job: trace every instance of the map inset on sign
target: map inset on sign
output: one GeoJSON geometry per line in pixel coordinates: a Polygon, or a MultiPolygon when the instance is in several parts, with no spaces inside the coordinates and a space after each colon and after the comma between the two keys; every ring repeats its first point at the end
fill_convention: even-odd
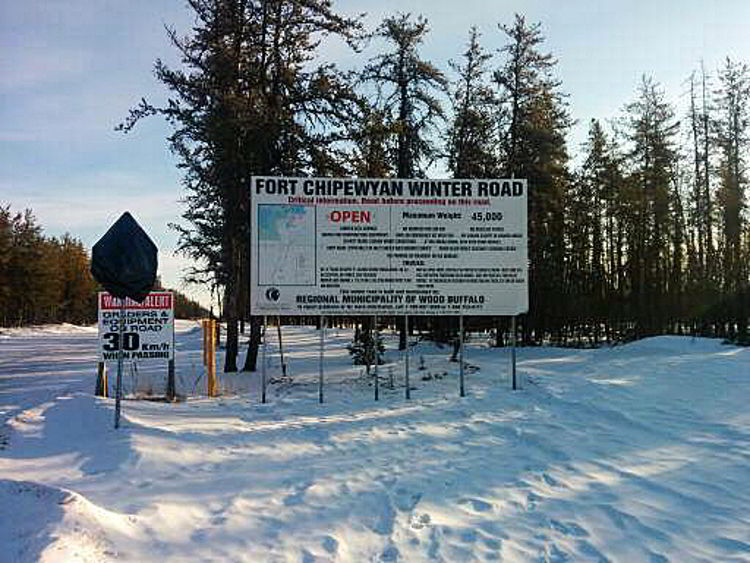
{"type": "Polygon", "coordinates": [[[316,281],[315,260],[316,248],[315,208],[296,205],[272,204],[259,204],[258,209],[258,251],[259,285],[314,285],[316,281]]]}

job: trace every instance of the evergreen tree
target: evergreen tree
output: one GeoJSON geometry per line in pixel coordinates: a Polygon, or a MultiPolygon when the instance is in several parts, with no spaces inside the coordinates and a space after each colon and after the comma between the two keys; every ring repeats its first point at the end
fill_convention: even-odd
{"type": "Polygon", "coordinates": [[[429,30],[427,20],[420,16],[414,22],[410,14],[401,14],[385,18],[375,34],[392,46],[392,50],[372,58],[362,71],[362,79],[374,85],[377,92],[377,101],[372,105],[385,115],[385,120],[394,132],[395,142],[392,147],[396,175],[401,178],[421,177],[439,152],[431,136],[437,125],[445,116],[437,95],[445,90],[447,82],[443,74],[436,66],[420,57],[419,48],[429,30]]]}
{"type": "Polygon", "coordinates": [[[675,142],[678,126],[672,106],[667,102],[660,86],[650,78],[644,76],[636,100],[625,106],[626,137],[630,144],[628,156],[630,167],[630,190],[629,194],[630,224],[628,244],[629,275],[634,301],[634,314],[637,320],[637,336],[649,335],[662,330],[669,316],[666,294],[670,287],[669,278],[675,257],[670,252],[671,237],[678,226],[673,207],[675,201],[672,195],[675,189],[677,156],[675,142]]]}
{"type": "Polygon", "coordinates": [[[89,258],[81,242],[66,234],[61,239],[45,237],[31,210],[13,213],[8,206],[0,207],[0,326],[63,322],[82,324],[95,321],[96,315],[96,285],[89,271],[89,258]]]}
{"type": "MultiPolygon", "coordinates": [[[[339,169],[335,143],[356,99],[344,77],[331,65],[314,65],[315,51],[323,35],[337,35],[353,44],[359,31],[358,21],[335,15],[328,0],[187,0],[197,19],[191,35],[183,38],[170,29],[170,39],[182,56],[182,68],[176,70],[156,61],[156,78],[168,87],[172,96],[162,108],[143,101],[121,127],[127,131],[140,119],[149,115],[163,115],[174,129],[168,140],[185,174],[187,226],[180,227],[180,249],[203,264],[187,279],[207,282],[224,289],[223,308],[227,323],[226,371],[237,370],[238,320],[247,301],[247,263],[249,256],[247,224],[250,179],[252,175],[322,173],[339,169]]],[[[252,319],[250,346],[244,369],[255,369],[260,332],[258,319],[252,319]]]]}
{"type": "Polygon", "coordinates": [[[97,301],[97,284],[90,273],[90,259],[81,241],[75,239],[68,234],[64,234],[60,239],[55,241],[59,255],[58,264],[59,269],[60,295],[57,300],[59,304],[59,317],[75,324],[83,324],[93,321],[96,315],[97,301]]]}
{"type": "Polygon", "coordinates": [[[708,76],[702,64],[700,75],[692,74],[689,79],[690,91],[690,105],[688,113],[690,132],[692,160],[692,189],[689,196],[688,224],[691,228],[691,254],[689,258],[691,265],[692,283],[698,299],[708,298],[706,292],[711,281],[716,276],[713,226],[714,220],[714,203],[711,188],[712,167],[711,162],[714,149],[710,127],[712,121],[708,87],[708,76]]]}
{"type": "Polygon", "coordinates": [[[589,324],[592,332],[590,336],[596,344],[599,338],[599,327],[604,325],[610,338],[612,333],[611,321],[622,317],[623,287],[623,244],[622,239],[623,221],[620,213],[622,177],[616,145],[606,134],[598,120],[591,120],[588,137],[582,148],[584,159],[569,197],[566,229],[568,245],[566,251],[569,257],[566,264],[567,279],[566,283],[572,299],[576,303],[577,317],[571,320],[585,330],[589,324]]]}
{"type": "Polygon", "coordinates": [[[540,342],[545,335],[561,328],[565,312],[565,300],[563,295],[564,229],[564,201],[569,182],[565,137],[571,123],[567,108],[566,97],[559,89],[561,83],[554,76],[556,61],[552,55],[540,51],[544,40],[539,24],[528,25],[524,17],[517,14],[511,26],[499,26],[509,41],[499,50],[504,60],[492,75],[498,87],[498,120],[500,131],[500,153],[501,170],[505,175],[529,179],[529,217],[530,309],[524,332],[525,342],[540,342]]]}
{"type": "Polygon", "coordinates": [[[748,180],[746,172],[747,162],[747,150],[750,145],[750,69],[748,65],[727,59],[719,74],[720,89],[717,93],[717,118],[715,123],[716,135],[720,152],[720,179],[718,199],[722,220],[721,242],[722,254],[723,290],[729,310],[727,316],[733,319],[728,336],[747,341],[749,307],[746,301],[750,295],[748,289],[748,257],[747,235],[744,211],[746,206],[745,193],[748,180]]]}
{"type": "MultiPolygon", "coordinates": [[[[373,84],[378,97],[372,105],[376,108],[374,114],[386,126],[385,131],[390,132],[393,141],[389,143],[392,159],[396,164],[394,172],[398,178],[424,177],[429,166],[438,155],[438,148],[433,140],[433,134],[437,125],[444,119],[444,113],[438,97],[446,89],[447,81],[443,74],[436,66],[420,57],[419,48],[429,30],[427,20],[420,16],[413,20],[410,14],[400,14],[393,17],[384,18],[375,35],[386,41],[393,49],[371,59],[361,73],[363,82],[373,84]]],[[[402,317],[399,321],[399,349],[404,350],[408,341],[402,317]]]]}
{"type": "Polygon", "coordinates": [[[12,216],[9,205],[4,206],[0,206],[0,326],[8,326],[10,318],[12,303],[11,271],[10,266],[13,247],[13,239],[12,216]]]}
{"type": "Polygon", "coordinates": [[[351,128],[351,136],[354,147],[353,152],[350,158],[352,172],[357,176],[363,178],[382,178],[393,177],[395,173],[395,167],[389,153],[390,140],[395,133],[395,127],[393,123],[389,122],[387,114],[384,110],[374,107],[368,102],[363,100],[362,106],[351,128]]]}
{"type": "Polygon", "coordinates": [[[487,65],[491,56],[483,50],[479,42],[479,33],[476,27],[471,27],[467,49],[463,54],[463,64],[450,61],[450,66],[459,77],[452,85],[451,99],[452,105],[452,120],[448,129],[446,150],[448,167],[454,178],[490,178],[496,176],[498,167],[496,153],[496,128],[494,112],[497,102],[492,90],[486,81],[487,65]]]}

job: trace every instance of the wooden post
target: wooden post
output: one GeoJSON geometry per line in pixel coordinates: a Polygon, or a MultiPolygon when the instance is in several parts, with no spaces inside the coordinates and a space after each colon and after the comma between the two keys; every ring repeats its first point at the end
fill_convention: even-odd
{"type": "Polygon", "coordinates": [[[97,365],[97,377],[95,394],[96,396],[107,397],[108,395],[108,386],[106,366],[105,362],[100,361],[97,365]]]}
{"type": "Polygon", "coordinates": [[[168,360],[168,371],[166,395],[167,401],[174,401],[176,397],[175,365],[175,358],[176,354],[175,345],[174,328],[173,326],[171,346],[171,350],[172,358],[168,360]]]}
{"type": "Polygon", "coordinates": [[[284,357],[283,343],[282,339],[281,322],[281,317],[277,315],[277,327],[279,348],[280,358],[282,370],[282,375],[285,379],[287,375],[287,368],[284,357]]]}
{"type": "Polygon", "coordinates": [[[214,319],[214,340],[212,350],[212,370],[213,374],[214,396],[218,396],[219,394],[218,378],[217,373],[217,350],[219,349],[220,335],[220,323],[218,319],[214,319]]]}
{"type": "Polygon", "coordinates": [[[218,395],[218,388],[216,374],[216,329],[215,325],[216,321],[213,319],[209,319],[207,326],[208,339],[207,346],[207,392],[208,396],[213,397],[218,395]]]}
{"type": "Polygon", "coordinates": [[[166,397],[168,401],[174,401],[176,397],[175,367],[175,363],[174,359],[168,359],[168,373],[167,382],[166,397]]]}
{"type": "Polygon", "coordinates": [[[208,334],[208,325],[207,327],[208,319],[201,319],[202,339],[202,358],[203,366],[207,366],[207,356],[208,340],[207,342],[208,334]]]}

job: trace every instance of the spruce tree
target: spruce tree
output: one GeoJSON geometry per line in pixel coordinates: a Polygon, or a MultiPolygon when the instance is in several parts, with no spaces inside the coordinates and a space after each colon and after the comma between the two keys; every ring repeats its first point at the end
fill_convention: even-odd
{"type": "Polygon", "coordinates": [[[438,155],[438,149],[433,139],[435,128],[444,119],[444,112],[438,96],[445,91],[447,82],[442,72],[433,64],[420,57],[419,48],[429,30],[427,19],[420,16],[415,19],[409,14],[400,14],[396,16],[384,18],[375,35],[385,41],[392,49],[371,59],[362,72],[363,82],[374,84],[377,94],[373,106],[385,115],[385,121],[392,127],[394,140],[392,149],[396,175],[401,178],[423,177],[427,168],[438,155]]]}
{"type": "Polygon", "coordinates": [[[749,283],[747,223],[745,218],[746,200],[745,194],[748,181],[746,172],[747,162],[747,150],[750,145],[750,69],[746,63],[739,63],[727,59],[719,74],[719,88],[716,99],[717,113],[715,128],[720,154],[719,168],[720,176],[718,199],[722,221],[721,243],[722,251],[723,292],[727,309],[726,317],[730,319],[729,336],[744,342],[748,340],[748,315],[750,311],[747,301],[750,296],[749,283]]]}
{"type": "MultiPolygon", "coordinates": [[[[350,106],[357,100],[346,80],[333,65],[314,63],[315,52],[323,35],[337,35],[353,45],[360,28],[358,21],[336,15],[328,0],[187,0],[197,19],[191,34],[184,38],[169,29],[170,39],[181,55],[182,68],[172,69],[157,60],[155,70],[157,79],[167,86],[172,96],[164,106],[157,106],[143,100],[120,128],[128,131],[139,119],[151,115],[162,115],[174,129],[168,140],[183,172],[187,208],[183,215],[188,224],[176,227],[180,235],[180,250],[201,262],[187,279],[208,283],[223,290],[223,309],[227,324],[226,372],[237,370],[238,321],[247,302],[247,262],[250,258],[247,224],[250,180],[252,175],[323,173],[336,169],[341,152],[335,150],[344,121],[351,115],[350,106]]],[[[250,346],[244,369],[254,369],[260,337],[259,319],[252,319],[250,346]]]]}
{"type": "Polygon", "coordinates": [[[498,89],[498,113],[500,158],[501,170],[504,175],[528,179],[529,199],[530,311],[524,327],[524,340],[540,342],[547,335],[561,328],[565,312],[563,270],[564,252],[564,202],[569,183],[565,137],[571,123],[567,108],[566,96],[560,90],[561,83],[554,75],[556,61],[552,55],[542,51],[543,37],[539,24],[528,24],[523,16],[517,14],[511,26],[499,26],[508,41],[500,50],[502,62],[492,75],[498,89]]]}
{"type": "Polygon", "coordinates": [[[494,111],[497,103],[493,92],[486,79],[488,62],[491,57],[482,47],[479,42],[480,35],[476,27],[472,27],[469,34],[469,41],[466,50],[463,54],[463,64],[451,61],[450,66],[457,76],[451,87],[452,118],[447,134],[446,152],[448,168],[455,178],[490,178],[496,176],[498,167],[496,151],[496,127],[494,111]]]}
{"type": "MultiPolygon", "coordinates": [[[[415,19],[408,13],[384,18],[375,35],[386,42],[391,49],[370,60],[361,73],[362,81],[374,85],[376,97],[372,104],[375,108],[374,114],[392,136],[388,143],[396,177],[402,178],[424,177],[429,166],[439,156],[439,149],[434,139],[437,125],[444,119],[444,112],[438,96],[446,90],[447,81],[442,72],[432,63],[421,58],[419,48],[429,30],[427,19],[420,16],[415,19]]],[[[399,318],[399,350],[406,349],[407,337],[403,318],[399,318]]]]}
{"type": "Polygon", "coordinates": [[[666,100],[662,88],[652,79],[644,76],[640,85],[637,100],[626,105],[624,122],[626,139],[629,143],[628,157],[630,169],[630,229],[628,236],[629,277],[632,289],[634,312],[637,321],[636,336],[643,336],[656,333],[663,329],[668,318],[669,305],[667,297],[670,269],[674,257],[670,252],[670,238],[677,226],[673,207],[674,201],[672,195],[675,188],[677,155],[675,143],[678,126],[673,108],[666,100]]]}

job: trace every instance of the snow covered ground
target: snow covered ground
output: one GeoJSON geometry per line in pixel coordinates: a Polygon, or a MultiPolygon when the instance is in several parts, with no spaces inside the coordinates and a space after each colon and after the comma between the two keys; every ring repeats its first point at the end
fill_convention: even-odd
{"type": "MultiPolygon", "coordinates": [[[[518,362],[524,390],[509,391],[507,350],[489,348],[479,335],[467,345],[466,398],[458,397],[457,364],[446,361],[451,351],[420,343],[412,352],[412,401],[405,401],[401,360],[390,344],[378,403],[360,367],[352,367],[345,348],[351,333],[332,329],[327,339],[325,404],[317,404],[318,335],[313,328],[284,328],[291,382],[281,380],[273,330],[268,355],[269,403],[260,405],[256,376],[223,376],[223,397],[205,398],[197,326],[178,323],[178,385],[188,399],[175,405],[141,400],[124,400],[122,429],[113,430],[113,400],[94,398],[96,329],[66,326],[4,331],[0,336],[0,561],[425,561],[750,561],[750,351],[705,339],[661,337],[599,350],[519,349],[518,362]],[[387,388],[391,371],[396,385],[387,388]]],[[[127,369],[125,381],[130,394],[158,394],[163,388],[164,366],[127,369]]]]}

